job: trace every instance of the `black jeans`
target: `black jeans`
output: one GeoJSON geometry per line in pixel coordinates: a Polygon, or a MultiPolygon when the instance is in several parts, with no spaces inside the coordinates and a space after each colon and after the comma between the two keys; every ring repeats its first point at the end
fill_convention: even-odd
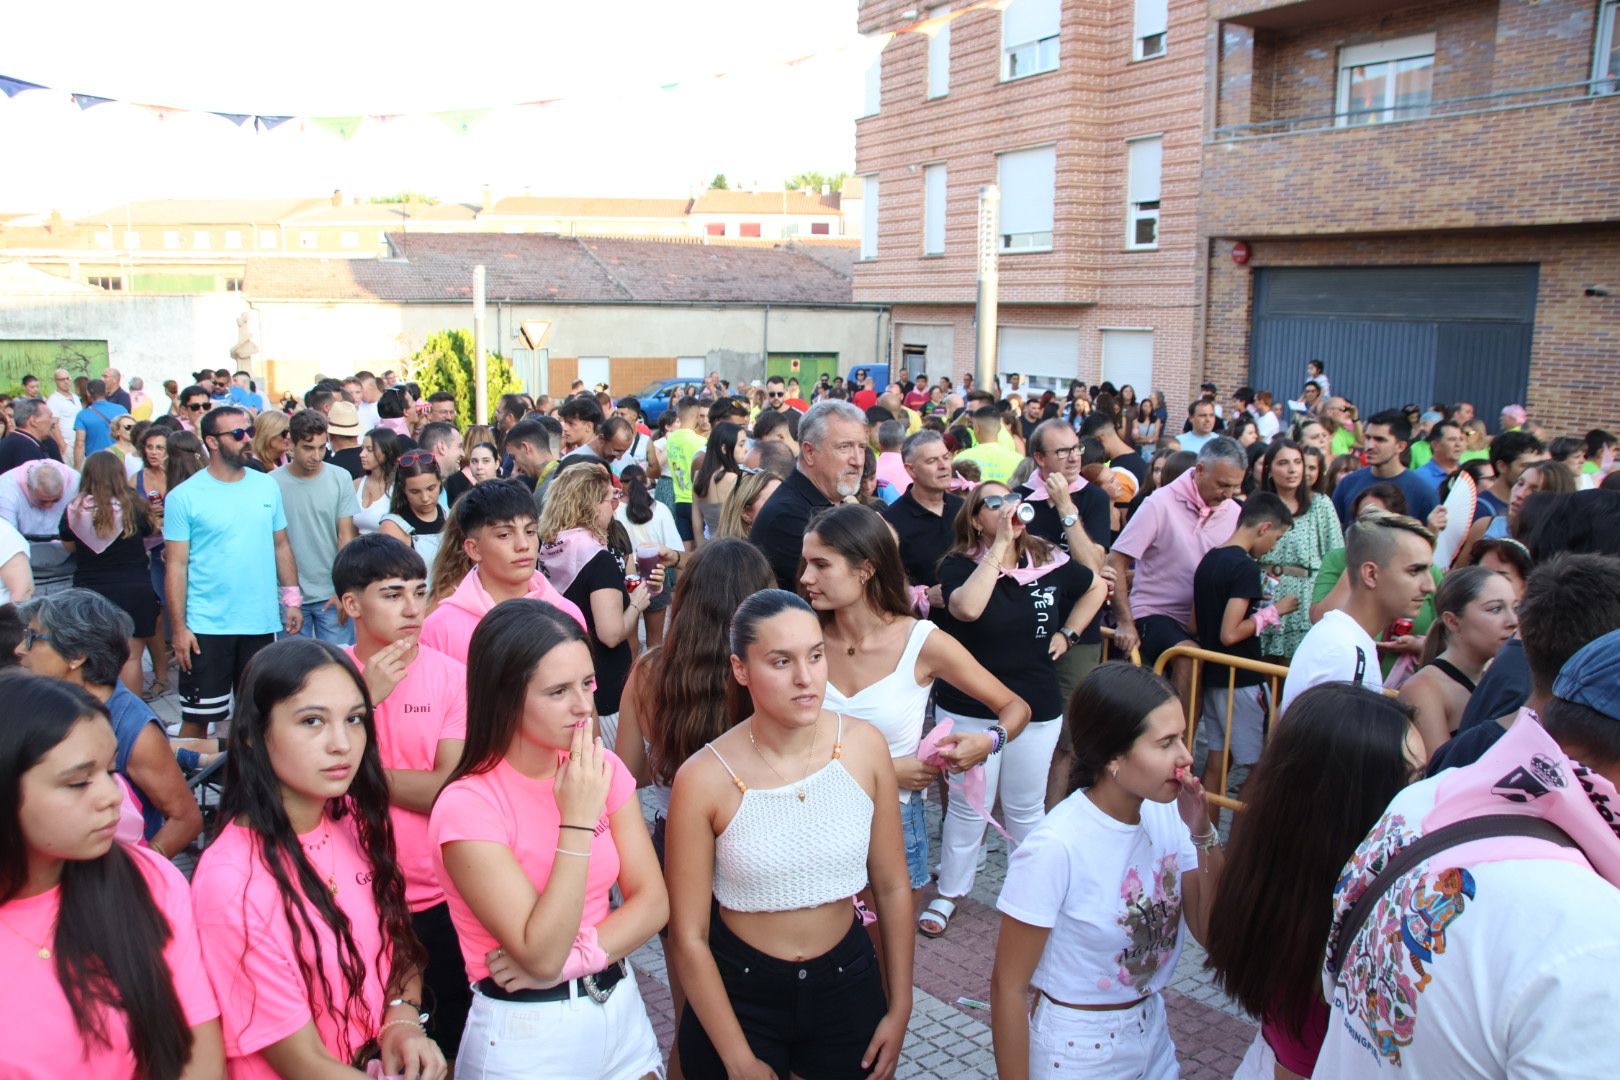
{"type": "Polygon", "coordinates": [[[455,1060],[473,997],[458,938],[446,902],[442,901],[437,905],[412,914],[413,928],[428,957],[423,976],[423,1006],[430,1015],[425,1032],[436,1042],[448,1060],[455,1060]]]}
{"type": "MultiPolygon", "coordinates": [[[[851,929],[837,945],[820,957],[798,962],[774,958],[755,949],[734,935],[715,911],[710,919],[710,947],[732,1007],[755,1056],[785,1078],[791,1074],[807,1080],[862,1080],[871,1070],[861,1068],[861,1059],[888,1007],[872,939],[852,913],[851,929]]],[[[727,1070],[689,1003],[681,1016],[677,1042],[683,1074],[690,1080],[724,1079],[727,1070]]]]}

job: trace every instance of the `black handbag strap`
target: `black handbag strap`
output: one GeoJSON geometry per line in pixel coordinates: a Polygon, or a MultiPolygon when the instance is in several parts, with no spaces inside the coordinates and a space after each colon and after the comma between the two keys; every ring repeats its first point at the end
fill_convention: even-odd
{"type": "Polygon", "coordinates": [[[1562,847],[1579,849],[1579,845],[1561,828],[1542,818],[1518,814],[1496,814],[1463,820],[1425,834],[1400,849],[1351,907],[1340,927],[1335,947],[1327,971],[1337,979],[1353,943],[1378,902],[1395,882],[1417,865],[1444,850],[1478,840],[1503,836],[1521,836],[1544,840],[1562,847]]]}

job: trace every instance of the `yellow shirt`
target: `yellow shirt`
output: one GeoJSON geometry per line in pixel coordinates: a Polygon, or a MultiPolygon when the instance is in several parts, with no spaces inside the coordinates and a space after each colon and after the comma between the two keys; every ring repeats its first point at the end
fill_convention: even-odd
{"type": "Polygon", "coordinates": [[[978,466],[980,473],[980,482],[993,482],[1005,485],[1009,482],[1011,475],[1023,460],[1015,450],[1009,450],[998,443],[978,444],[955,455],[955,460],[973,462],[978,466]]]}

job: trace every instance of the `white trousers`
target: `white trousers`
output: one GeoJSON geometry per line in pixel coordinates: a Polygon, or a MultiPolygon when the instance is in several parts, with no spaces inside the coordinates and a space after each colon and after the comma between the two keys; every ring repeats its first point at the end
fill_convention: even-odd
{"type": "Polygon", "coordinates": [[[1177,1080],[1179,1067],[1161,996],[1155,993],[1131,1009],[1115,1011],[1094,1011],[1065,1008],[1040,995],[1030,1019],[1030,1076],[1107,1078],[1111,1080],[1177,1080]]]}
{"type": "Polygon", "coordinates": [[[633,971],[615,986],[609,999],[600,1005],[584,995],[554,1002],[524,1003],[494,1000],[475,990],[455,1065],[458,1080],[637,1080],[649,1074],[665,1076],[662,1057],[633,971]]]}
{"type": "MultiPolygon", "coordinates": [[[[1061,718],[1031,723],[998,754],[991,755],[984,763],[986,782],[986,809],[992,808],[999,790],[1004,819],[1002,823],[1011,837],[1010,849],[1014,849],[1044,817],[1047,778],[1062,722],[1061,718]]],[[[962,799],[960,788],[953,789],[943,822],[938,887],[941,896],[954,899],[969,894],[976,878],[978,853],[987,825],[962,799]]],[[[953,721],[953,734],[983,733],[994,726],[995,721],[961,716],[936,706],[936,722],[953,721]]]]}

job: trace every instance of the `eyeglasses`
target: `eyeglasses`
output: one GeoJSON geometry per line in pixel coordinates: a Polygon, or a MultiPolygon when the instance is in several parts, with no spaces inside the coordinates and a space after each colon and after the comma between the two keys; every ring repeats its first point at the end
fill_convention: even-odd
{"type": "Polygon", "coordinates": [[[24,634],[22,644],[24,651],[30,651],[36,641],[43,641],[50,644],[52,640],[50,636],[44,633],[35,631],[31,629],[27,629],[24,634]]]}
{"type": "Polygon", "coordinates": [[[1023,501],[1019,495],[1013,494],[995,495],[986,496],[983,501],[984,506],[993,511],[998,511],[1008,506],[1015,506],[1023,501]]]}
{"type": "Polygon", "coordinates": [[[1078,456],[1081,452],[1081,445],[1078,443],[1066,447],[1054,448],[1044,452],[1056,457],[1063,458],[1078,456]]]}

